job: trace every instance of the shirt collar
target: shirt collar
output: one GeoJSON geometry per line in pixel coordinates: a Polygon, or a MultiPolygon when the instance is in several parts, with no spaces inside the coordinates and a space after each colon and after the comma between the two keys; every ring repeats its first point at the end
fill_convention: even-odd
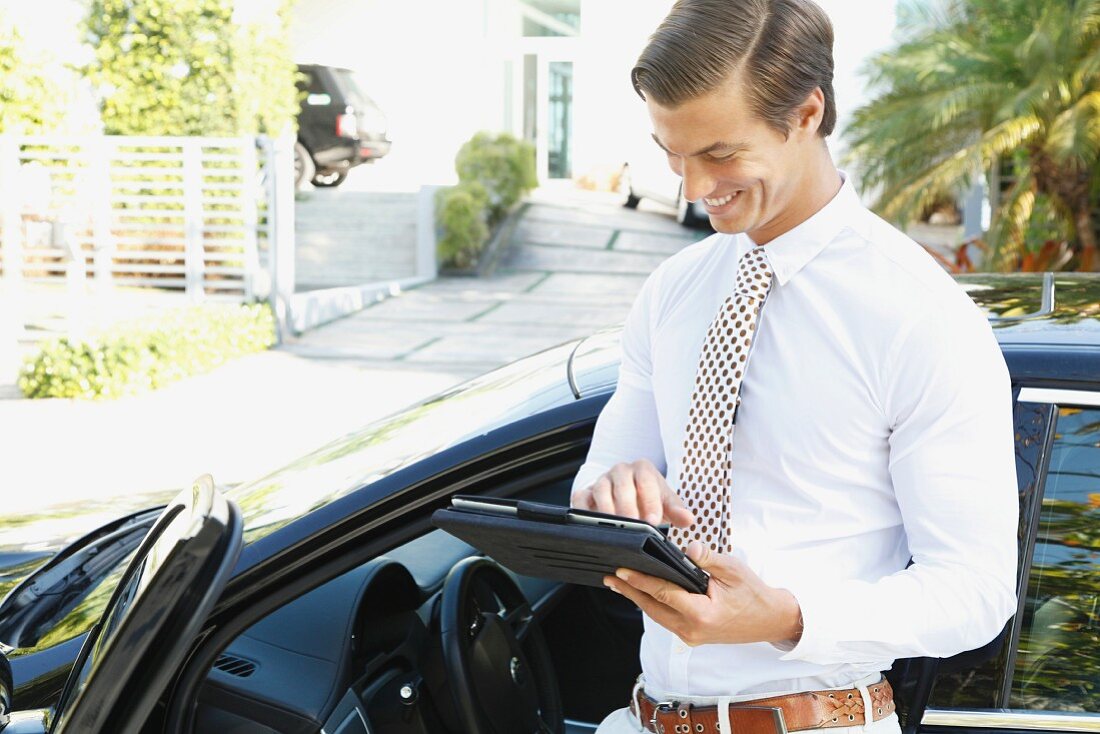
{"type": "Polygon", "coordinates": [[[764,245],[765,252],[779,285],[785,284],[805,265],[816,256],[847,226],[853,222],[853,215],[862,205],[848,176],[841,170],[842,185],[837,194],[823,207],[802,223],[764,245]]]}

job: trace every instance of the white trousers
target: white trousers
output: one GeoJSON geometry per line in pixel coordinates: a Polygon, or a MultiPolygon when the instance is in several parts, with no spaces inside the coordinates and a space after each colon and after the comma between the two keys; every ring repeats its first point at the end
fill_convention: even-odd
{"type": "MultiPolygon", "coordinates": [[[[831,727],[827,729],[802,730],[797,734],[809,734],[813,732],[829,732],[829,734],[860,734],[864,732],[874,732],[874,734],[900,734],[900,724],[896,711],[878,721],[867,721],[867,723],[850,727],[831,727]]],[[[614,711],[604,719],[597,729],[595,734],[637,734],[646,731],[628,707],[614,711]]],[[[865,711],[871,711],[871,697],[867,687],[878,682],[882,677],[880,673],[875,673],[848,685],[826,690],[837,690],[859,687],[864,700],[865,711]]],[[[717,697],[709,697],[676,695],[668,696],[656,691],[649,691],[650,695],[656,694],[661,699],[675,698],[679,702],[697,705],[717,705],[721,700],[717,697]]],[[[780,695],[790,692],[781,691],[772,693],[756,693],[745,695],[728,697],[728,703],[732,703],[780,695]]],[[[734,734],[724,730],[721,734],[734,734]]]]}

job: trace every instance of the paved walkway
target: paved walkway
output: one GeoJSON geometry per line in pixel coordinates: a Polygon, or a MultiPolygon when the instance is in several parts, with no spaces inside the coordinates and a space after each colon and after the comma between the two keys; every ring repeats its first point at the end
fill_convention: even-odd
{"type": "MultiPolygon", "coordinates": [[[[706,233],[681,229],[664,211],[624,211],[612,196],[560,190],[536,192],[517,231],[513,245],[491,278],[444,278],[395,297],[313,331],[277,349],[241,359],[215,371],[140,397],[107,402],[17,400],[9,391],[0,402],[0,515],[10,520],[29,512],[54,516],[57,539],[87,530],[88,518],[66,520],[99,504],[105,519],[128,507],[173,493],[204,471],[224,486],[255,478],[334,438],[468,378],[525,355],[622,321],[643,279],[661,260],[706,233]]],[[[0,548],[47,539],[19,537],[19,524],[0,526],[0,548]]]]}

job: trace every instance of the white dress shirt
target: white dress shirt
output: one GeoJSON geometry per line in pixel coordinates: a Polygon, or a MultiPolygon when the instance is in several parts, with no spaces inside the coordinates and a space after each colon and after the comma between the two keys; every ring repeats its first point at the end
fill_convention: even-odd
{"type": "MultiPolygon", "coordinates": [[[[839,687],[912,656],[949,656],[990,642],[1016,610],[1018,504],[1009,373],[987,319],[957,283],[919,245],[867,210],[847,180],[833,200],[808,220],[764,246],[775,276],[748,359],[731,458],[733,551],[770,586],[789,589],[800,602],[805,628],[798,644],[713,644],[690,647],[646,616],[640,655],[646,685],[663,692],[710,696],[839,687]]],[[[665,260],[646,280],[624,324],[619,385],[599,417],[587,459],[575,478],[574,488],[586,487],[614,464],[648,457],[676,490],[697,359],[714,312],[734,287],[739,257],[754,245],[747,235],[714,234],[665,260]]]]}

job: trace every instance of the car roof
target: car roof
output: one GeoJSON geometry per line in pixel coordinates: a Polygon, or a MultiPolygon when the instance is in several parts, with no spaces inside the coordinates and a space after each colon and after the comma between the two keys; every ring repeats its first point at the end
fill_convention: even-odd
{"type": "Polygon", "coordinates": [[[1100,273],[1049,273],[973,274],[955,276],[957,280],[979,307],[985,311],[1002,346],[1013,344],[1100,346],[1100,273]]]}

